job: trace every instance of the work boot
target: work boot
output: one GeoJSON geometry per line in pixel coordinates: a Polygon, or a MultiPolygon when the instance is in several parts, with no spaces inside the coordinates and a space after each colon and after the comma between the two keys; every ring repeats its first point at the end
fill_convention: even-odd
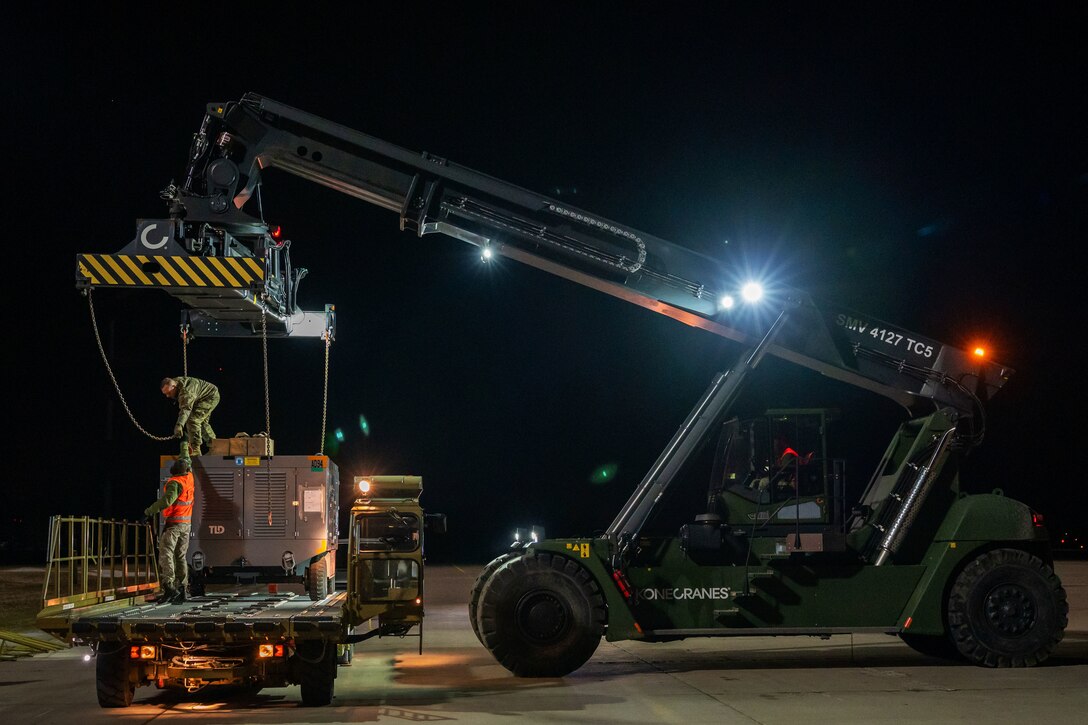
{"type": "Polygon", "coordinates": [[[158,604],[166,603],[172,600],[177,595],[177,591],[168,587],[163,587],[161,593],[151,602],[158,604]]]}
{"type": "Polygon", "coordinates": [[[184,588],[183,588],[173,593],[172,597],[170,598],[169,603],[174,604],[183,604],[186,600],[186,596],[184,588]]]}

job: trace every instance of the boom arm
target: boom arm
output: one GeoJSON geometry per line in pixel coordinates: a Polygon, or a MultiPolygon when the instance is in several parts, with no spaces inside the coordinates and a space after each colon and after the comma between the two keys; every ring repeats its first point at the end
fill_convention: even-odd
{"type": "MultiPolygon", "coordinates": [[[[719,309],[718,301],[735,287],[735,277],[716,260],[632,228],[428,154],[416,153],[260,96],[249,93],[238,102],[210,104],[199,132],[195,135],[183,185],[168,189],[171,239],[189,252],[200,251],[196,241],[210,229],[234,244],[238,254],[260,257],[273,245],[266,222],[244,210],[259,193],[263,170],[277,168],[397,213],[401,228],[418,234],[441,233],[582,284],[753,348],[767,332],[756,317],[719,309]]],[[[791,309],[787,323],[767,348],[767,353],[890,398],[906,406],[930,402],[972,415],[977,407],[976,395],[984,399],[996,392],[1013,372],[1008,367],[974,360],[961,350],[851,311],[817,303],[797,290],[782,291],[777,307],[791,309]]],[[[286,316],[297,311],[288,304],[280,304],[286,316]]]]}

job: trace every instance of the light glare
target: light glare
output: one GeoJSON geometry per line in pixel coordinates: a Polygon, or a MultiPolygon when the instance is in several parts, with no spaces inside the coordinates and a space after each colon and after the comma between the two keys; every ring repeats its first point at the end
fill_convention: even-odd
{"type": "Polygon", "coordinates": [[[742,295],[746,302],[751,303],[759,301],[763,295],[763,288],[758,282],[747,282],[742,289],[742,295]]]}
{"type": "Polygon", "coordinates": [[[719,308],[726,310],[731,309],[735,305],[735,301],[732,295],[727,294],[722,296],[719,300],[719,308]]]}

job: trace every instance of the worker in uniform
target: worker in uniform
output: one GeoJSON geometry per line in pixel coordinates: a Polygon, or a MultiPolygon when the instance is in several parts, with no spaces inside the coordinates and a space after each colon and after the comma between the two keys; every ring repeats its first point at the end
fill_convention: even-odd
{"type": "Polygon", "coordinates": [[[191,528],[192,512],[195,495],[195,484],[189,459],[179,458],[173,463],[161,497],[143,511],[146,518],[162,511],[164,526],[159,538],[159,561],[160,577],[163,591],[155,601],[159,603],[168,602],[176,604],[184,602],[187,573],[186,555],[188,548],[191,528]]]}
{"type": "Polygon", "coordinates": [[[163,378],[160,387],[162,394],[177,403],[179,410],[173,433],[175,437],[182,438],[180,457],[185,458],[202,455],[201,448],[203,443],[210,444],[216,436],[210,424],[210,417],[220,400],[218,388],[212,383],[193,377],[163,378]]]}

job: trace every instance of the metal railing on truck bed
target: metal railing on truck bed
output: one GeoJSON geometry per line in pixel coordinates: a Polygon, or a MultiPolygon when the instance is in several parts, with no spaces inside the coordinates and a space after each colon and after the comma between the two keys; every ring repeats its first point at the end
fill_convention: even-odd
{"type": "Polygon", "coordinates": [[[84,517],[55,516],[50,519],[47,564],[42,593],[42,608],[37,617],[39,628],[62,637],[68,635],[71,611],[97,605],[131,606],[159,588],[159,571],[151,524],[84,517]]]}

